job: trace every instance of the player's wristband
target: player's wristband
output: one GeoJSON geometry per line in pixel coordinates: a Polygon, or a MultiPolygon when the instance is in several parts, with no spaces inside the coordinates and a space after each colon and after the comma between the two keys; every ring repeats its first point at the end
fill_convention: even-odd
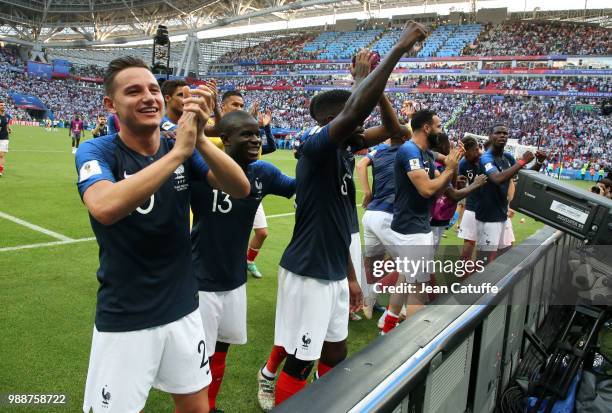
{"type": "Polygon", "coordinates": [[[526,164],[526,163],[523,159],[519,159],[521,160],[517,160],[519,161],[517,162],[521,167],[522,169],[526,164]]]}

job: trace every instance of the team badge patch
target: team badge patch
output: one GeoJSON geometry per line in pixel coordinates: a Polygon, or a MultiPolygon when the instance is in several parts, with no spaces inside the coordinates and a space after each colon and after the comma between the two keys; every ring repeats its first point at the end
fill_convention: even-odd
{"type": "Polygon", "coordinates": [[[489,172],[491,170],[494,168],[493,164],[489,162],[485,166],[485,171],[489,172]]]}
{"type": "Polygon", "coordinates": [[[97,160],[91,160],[84,163],[81,167],[79,171],[79,182],[83,182],[91,177],[95,175],[99,175],[102,173],[101,168],[97,160]]]}
{"type": "Polygon", "coordinates": [[[411,171],[414,170],[422,169],[420,164],[420,160],[417,158],[413,158],[415,159],[410,159],[409,162],[410,169],[411,171]]]}
{"type": "Polygon", "coordinates": [[[175,126],[172,122],[168,121],[166,121],[161,125],[161,129],[165,131],[167,131],[171,129],[175,126]]]}

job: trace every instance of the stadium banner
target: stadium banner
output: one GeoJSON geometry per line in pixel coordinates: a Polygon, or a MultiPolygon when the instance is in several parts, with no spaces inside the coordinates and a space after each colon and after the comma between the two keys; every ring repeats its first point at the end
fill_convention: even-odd
{"type": "Polygon", "coordinates": [[[73,78],[76,80],[93,83],[102,84],[103,82],[103,78],[99,77],[95,77],[79,76],[74,76],[73,78]]]}
{"type": "Polygon", "coordinates": [[[52,62],[52,76],[55,78],[66,78],[70,76],[71,63],[69,61],[60,59],[54,59],[52,62]]]}
{"type": "MultiPolygon", "coordinates": [[[[510,56],[463,56],[441,57],[412,57],[400,59],[400,62],[424,62],[435,61],[439,62],[452,61],[531,61],[567,60],[568,55],[535,55],[531,56],[525,55],[514,55],[510,56]]],[[[350,63],[351,59],[305,59],[301,60],[273,60],[251,61],[240,61],[236,64],[243,66],[251,66],[259,64],[264,65],[282,65],[305,64],[334,63],[350,63]]]]}
{"type": "Polygon", "coordinates": [[[13,101],[16,107],[20,108],[29,109],[42,110],[46,111],[47,109],[43,102],[38,98],[34,96],[30,95],[11,92],[9,92],[9,95],[13,101]]]}
{"type": "Polygon", "coordinates": [[[52,65],[50,64],[31,61],[27,61],[27,74],[48,79],[52,79],[52,65]]]}

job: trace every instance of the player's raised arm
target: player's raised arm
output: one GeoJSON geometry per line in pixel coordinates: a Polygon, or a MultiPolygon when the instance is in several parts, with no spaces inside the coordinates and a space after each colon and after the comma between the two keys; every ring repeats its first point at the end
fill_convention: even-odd
{"type": "Polygon", "coordinates": [[[344,144],[352,135],[356,127],[360,126],[374,108],[380,99],[389,77],[400,58],[413,47],[416,42],[424,39],[427,35],[426,29],[418,23],[410,22],[405,25],[403,34],[387,56],[383,59],[379,66],[362,80],[351,95],[340,114],[330,122],[329,137],[335,144],[344,144]]]}
{"type": "Polygon", "coordinates": [[[176,142],[173,148],[169,153],[145,168],[125,179],[115,182],[109,165],[104,162],[103,158],[94,148],[84,147],[76,154],[76,162],[79,173],[79,185],[83,184],[88,185],[83,193],[83,201],[94,218],[103,225],[111,225],[125,217],[141,205],[153,195],[176,169],[180,165],[193,153],[196,137],[196,121],[194,113],[181,117],[177,131],[176,142]]]}
{"type": "Polygon", "coordinates": [[[372,198],[372,191],[370,185],[367,168],[372,165],[372,161],[369,156],[365,156],[357,163],[356,168],[357,176],[364,194],[362,204],[363,209],[367,207],[372,198]]]}
{"type": "Polygon", "coordinates": [[[225,152],[221,150],[207,138],[204,132],[206,124],[212,112],[214,104],[214,95],[207,86],[201,86],[196,89],[189,91],[187,86],[184,90],[184,111],[194,112],[197,116],[199,125],[198,130],[198,136],[196,146],[208,166],[209,170],[207,176],[209,183],[213,186],[236,198],[245,198],[250,192],[251,186],[242,168],[229,156],[225,152]]]}

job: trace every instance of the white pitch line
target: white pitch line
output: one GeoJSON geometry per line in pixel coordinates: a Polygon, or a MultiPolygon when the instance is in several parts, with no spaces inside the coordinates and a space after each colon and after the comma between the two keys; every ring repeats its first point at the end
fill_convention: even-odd
{"type": "Polygon", "coordinates": [[[63,235],[41,227],[8,214],[0,212],[0,218],[3,218],[18,224],[26,227],[30,229],[44,234],[57,239],[61,241],[73,241],[73,239],[63,235]]]}
{"type": "Polygon", "coordinates": [[[62,241],[49,242],[45,243],[32,244],[9,247],[0,248],[0,252],[6,252],[19,250],[26,249],[32,249],[45,247],[62,245],[78,243],[92,241],[96,239],[95,237],[88,237],[90,238],[73,239],[62,241]]]}
{"type": "Polygon", "coordinates": [[[292,213],[285,213],[272,215],[268,215],[267,218],[271,219],[272,218],[283,217],[295,215],[295,212],[290,212],[292,213]]]}

